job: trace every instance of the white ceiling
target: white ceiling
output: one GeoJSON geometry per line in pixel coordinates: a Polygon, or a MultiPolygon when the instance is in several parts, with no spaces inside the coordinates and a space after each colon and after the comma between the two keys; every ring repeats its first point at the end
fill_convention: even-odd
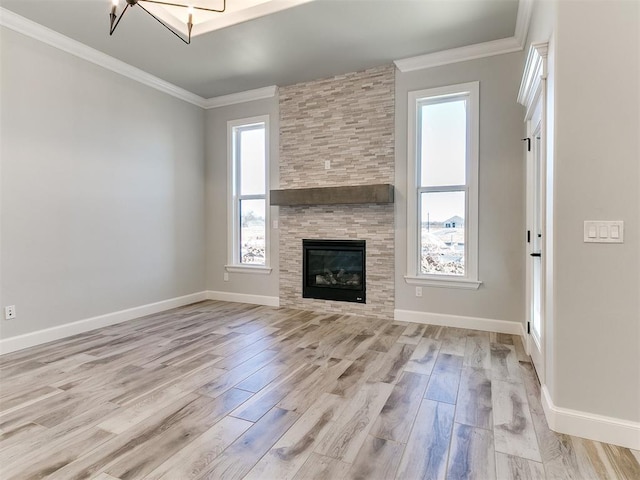
{"type": "MultiPolygon", "coordinates": [[[[177,31],[183,33],[183,38],[187,37],[187,24],[190,14],[193,26],[192,37],[264,16],[314,0],[234,0],[230,1],[220,0],[182,0],[184,4],[194,8],[187,8],[171,5],[177,0],[142,0],[145,8],[158,17],[177,31]]],[[[124,11],[125,0],[114,0],[117,4],[117,15],[124,11]]]]}
{"type": "MultiPolygon", "coordinates": [[[[209,98],[274,85],[285,85],[386,64],[395,60],[514,36],[519,0],[316,0],[193,37],[191,45],[185,45],[139,8],[129,8],[113,36],[109,37],[109,20],[110,0],[2,0],[2,7],[198,95],[209,98]]],[[[216,6],[220,0],[209,0],[216,6]]]]}

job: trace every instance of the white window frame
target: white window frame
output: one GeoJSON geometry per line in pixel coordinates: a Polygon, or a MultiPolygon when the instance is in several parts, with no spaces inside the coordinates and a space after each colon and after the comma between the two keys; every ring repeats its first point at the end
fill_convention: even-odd
{"type": "Polygon", "coordinates": [[[228,166],[227,170],[228,200],[228,218],[227,225],[228,237],[227,241],[228,249],[228,263],[225,267],[226,272],[237,273],[247,273],[270,274],[272,270],[270,266],[270,237],[269,168],[270,136],[269,115],[251,117],[227,121],[227,152],[228,166]],[[235,128],[246,127],[262,123],[265,127],[265,195],[240,195],[239,160],[236,156],[235,128]],[[261,199],[264,197],[265,203],[265,265],[259,265],[241,264],[240,259],[240,231],[239,206],[241,200],[254,199],[261,199]]]}
{"type": "Polygon", "coordinates": [[[428,286],[468,289],[477,289],[482,282],[478,279],[478,181],[479,159],[479,81],[409,92],[408,97],[408,168],[407,189],[407,267],[405,280],[408,284],[428,286]],[[422,274],[420,270],[420,194],[425,191],[446,191],[447,187],[430,188],[420,187],[418,148],[419,135],[418,128],[419,103],[425,99],[449,96],[453,98],[460,95],[468,96],[466,182],[464,188],[453,187],[455,191],[466,191],[465,246],[465,276],[456,275],[422,274]]]}

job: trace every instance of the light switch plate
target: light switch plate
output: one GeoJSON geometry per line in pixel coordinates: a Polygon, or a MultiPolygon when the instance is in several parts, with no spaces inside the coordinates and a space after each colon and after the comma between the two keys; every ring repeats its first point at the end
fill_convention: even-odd
{"type": "Polygon", "coordinates": [[[584,221],[584,243],[623,243],[624,239],[624,221],[584,221]]]}

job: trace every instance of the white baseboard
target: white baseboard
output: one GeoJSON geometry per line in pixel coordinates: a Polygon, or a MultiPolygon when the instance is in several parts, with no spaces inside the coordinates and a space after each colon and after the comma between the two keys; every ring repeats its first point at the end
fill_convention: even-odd
{"type": "Polygon", "coordinates": [[[526,331],[524,323],[520,323],[521,330],[520,334],[522,339],[522,343],[526,354],[530,357],[531,353],[529,341],[530,338],[526,331]]]}
{"type": "Polygon", "coordinates": [[[520,322],[515,322],[483,318],[452,315],[435,313],[404,310],[394,310],[394,319],[416,323],[455,327],[485,331],[517,335],[522,335],[522,327],[520,322]]]}
{"type": "Polygon", "coordinates": [[[85,319],[54,327],[8,338],[0,339],[0,355],[24,349],[92,330],[175,308],[207,299],[207,292],[199,292],[158,302],[85,319]]]}
{"type": "Polygon", "coordinates": [[[585,438],[601,442],[613,444],[640,451],[640,422],[634,422],[555,406],[546,385],[542,385],[542,405],[550,428],[556,432],[585,438]]]}
{"type": "Polygon", "coordinates": [[[207,299],[212,300],[225,301],[232,302],[253,304],[277,307],[279,307],[279,297],[266,296],[236,293],[217,291],[206,291],[207,299]]]}

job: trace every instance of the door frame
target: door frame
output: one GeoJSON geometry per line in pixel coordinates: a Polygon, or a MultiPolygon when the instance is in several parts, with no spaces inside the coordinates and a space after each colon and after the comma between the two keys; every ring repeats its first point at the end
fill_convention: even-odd
{"type": "Polygon", "coordinates": [[[546,189],[548,177],[547,170],[547,136],[546,132],[547,120],[546,112],[547,94],[546,89],[548,43],[531,44],[529,51],[518,96],[518,102],[526,107],[525,119],[527,148],[525,156],[526,166],[526,230],[534,234],[533,210],[535,198],[533,181],[535,170],[534,159],[535,148],[530,148],[538,140],[533,136],[540,125],[540,139],[538,144],[540,167],[539,191],[540,199],[540,227],[542,236],[540,244],[540,324],[541,340],[539,346],[533,338],[529,326],[534,307],[533,294],[533,261],[538,261],[538,258],[531,257],[533,242],[528,242],[525,250],[526,258],[526,301],[524,330],[525,350],[532,358],[541,384],[545,383],[547,328],[547,316],[546,279],[548,258],[545,247],[548,242],[546,228],[547,193],[546,189]]]}
{"type": "Polygon", "coordinates": [[[546,165],[545,158],[546,144],[544,130],[544,105],[542,95],[534,107],[532,117],[527,122],[527,134],[531,144],[531,148],[526,157],[526,226],[528,234],[526,253],[526,319],[527,324],[526,351],[530,355],[540,381],[544,383],[545,373],[546,303],[546,250],[545,246],[546,234],[546,165]],[[540,338],[538,343],[535,336],[534,321],[537,306],[540,325],[540,338]],[[534,271],[535,263],[539,263],[539,280],[536,286],[534,271]],[[540,305],[536,305],[536,299],[534,293],[537,287],[540,305]],[[540,257],[532,256],[539,253],[540,257]]]}

